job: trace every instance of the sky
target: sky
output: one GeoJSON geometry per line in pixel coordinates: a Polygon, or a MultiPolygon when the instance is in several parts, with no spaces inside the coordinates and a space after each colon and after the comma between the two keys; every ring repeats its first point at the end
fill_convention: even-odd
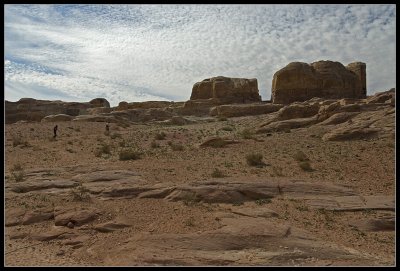
{"type": "Polygon", "coordinates": [[[4,16],[4,45],[5,99],[12,102],[27,97],[38,99],[86,102],[98,97],[106,98],[113,107],[122,101],[132,102],[156,100],[175,101],[187,101],[190,97],[192,88],[195,83],[211,77],[220,76],[257,79],[260,94],[263,100],[270,100],[273,74],[288,64],[296,61],[310,63],[321,60],[338,61],[345,65],[355,61],[365,62],[367,73],[367,95],[396,87],[396,5],[343,5],[312,4],[308,5],[216,5],[196,4],[162,5],[10,5],[5,5],[4,16]]]}

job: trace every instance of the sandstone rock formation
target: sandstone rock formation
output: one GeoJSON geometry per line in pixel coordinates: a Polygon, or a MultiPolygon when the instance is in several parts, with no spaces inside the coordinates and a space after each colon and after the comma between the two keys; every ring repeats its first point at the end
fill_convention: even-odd
{"type": "Polygon", "coordinates": [[[89,103],[90,104],[94,107],[103,107],[110,108],[110,104],[106,99],[102,98],[94,98],[96,99],[92,99],[89,103]]]}
{"type": "Polygon", "coordinates": [[[268,103],[262,104],[238,104],[222,105],[214,107],[210,111],[210,116],[227,117],[233,117],[244,116],[255,115],[266,114],[274,112],[278,110],[283,107],[283,105],[273,104],[268,103]]]}
{"type": "Polygon", "coordinates": [[[215,98],[221,100],[222,103],[236,103],[257,102],[262,100],[259,94],[257,79],[234,78],[230,78],[221,76],[209,78],[194,84],[191,95],[190,100],[194,100],[215,98]]]}
{"type": "Polygon", "coordinates": [[[109,103],[106,99],[102,98],[98,98],[86,103],[56,101],[38,100],[30,98],[23,98],[16,102],[5,101],[5,120],[6,124],[13,123],[21,120],[32,121],[40,121],[45,117],[50,115],[54,115],[63,114],[71,116],[76,116],[88,113],[88,108],[101,107],[110,107],[109,103]]]}
{"type": "Polygon", "coordinates": [[[314,97],[319,97],[332,99],[349,98],[366,98],[366,67],[365,63],[357,62],[351,63],[346,67],[339,62],[327,61],[319,61],[310,64],[299,62],[292,62],[282,69],[276,72],[273,77],[272,88],[272,102],[277,103],[288,104],[295,101],[304,101],[314,97]]]}

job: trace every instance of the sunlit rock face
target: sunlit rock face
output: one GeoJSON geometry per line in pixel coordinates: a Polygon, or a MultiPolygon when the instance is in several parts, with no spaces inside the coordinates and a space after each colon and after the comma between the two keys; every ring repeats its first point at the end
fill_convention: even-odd
{"type": "Polygon", "coordinates": [[[288,104],[297,101],[304,101],[316,97],[331,99],[352,98],[360,99],[366,97],[366,64],[361,62],[355,62],[345,66],[339,62],[327,61],[318,61],[310,64],[299,62],[292,62],[274,74],[272,84],[272,102],[279,104],[288,104]]]}

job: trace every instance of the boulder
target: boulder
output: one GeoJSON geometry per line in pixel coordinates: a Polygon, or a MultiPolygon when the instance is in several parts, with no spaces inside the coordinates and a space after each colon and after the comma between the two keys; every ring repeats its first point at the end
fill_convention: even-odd
{"type": "Polygon", "coordinates": [[[384,103],[388,101],[390,103],[395,100],[395,88],[393,88],[387,91],[377,93],[374,95],[366,98],[366,102],[367,104],[374,103],[384,103]]]}
{"type": "Polygon", "coordinates": [[[317,123],[318,121],[317,115],[312,117],[306,118],[299,118],[273,122],[260,128],[256,130],[256,133],[262,133],[286,131],[299,128],[310,126],[317,123]]]}
{"type": "Polygon", "coordinates": [[[110,108],[110,103],[104,98],[94,98],[96,99],[92,99],[89,103],[92,107],[103,107],[110,108]]]}
{"type": "Polygon", "coordinates": [[[329,98],[327,99],[353,98],[360,99],[366,97],[366,86],[365,63],[358,62],[354,63],[350,63],[347,67],[338,62],[328,61],[320,61],[309,64],[300,62],[292,62],[274,74],[272,84],[272,103],[287,104],[297,101],[304,101],[314,97],[329,98]]]}
{"type": "Polygon", "coordinates": [[[55,225],[58,226],[67,226],[67,224],[71,222],[72,223],[76,226],[80,226],[84,224],[88,223],[96,219],[101,212],[98,210],[94,208],[87,208],[79,207],[75,208],[55,207],[54,211],[55,225]]]}
{"type": "Polygon", "coordinates": [[[217,98],[226,103],[235,103],[258,102],[262,100],[259,94],[257,79],[232,78],[221,76],[209,78],[194,84],[191,95],[190,100],[217,98]]]}
{"type": "Polygon", "coordinates": [[[94,229],[100,232],[112,232],[116,230],[124,228],[129,227],[132,225],[126,221],[122,220],[116,220],[114,221],[109,221],[95,226],[94,229]]]}
{"type": "Polygon", "coordinates": [[[230,117],[247,116],[253,115],[268,114],[277,111],[283,107],[283,105],[273,104],[268,103],[266,104],[240,104],[220,105],[215,107],[210,110],[210,116],[226,117],[230,117]]]}
{"type": "Polygon", "coordinates": [[[345,122],[349,120],[355,116],[359,114],[359,112],[338,112],[340,113],[336,113],[327,119],[317,124],[320,125],[334,125],[339,124],[345,122]]]}
{"type": "Polygon", "coordinates": [[[360,220],[360,219],[350,221],[349,224],[350,225],[359,229],[359,230],[371,232],[380,231],[395,231],[395,217],[392,215],[386,215],[377,218],[369,219],[364,219],[360,220]]]}

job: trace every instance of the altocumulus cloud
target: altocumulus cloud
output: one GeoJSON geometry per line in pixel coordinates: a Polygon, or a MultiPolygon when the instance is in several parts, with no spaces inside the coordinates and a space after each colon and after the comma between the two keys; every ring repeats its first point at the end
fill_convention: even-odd
{"type": "Polygon", "coordinates": [[[261,95],[265,101],[270,99],[273,73],[291,62],[298,61],[309,63],[320,60],[332,60],[347,64],[354,61],[367,62],[367,86],[369,94],[395,87],[396,65],[395,59],[396,39],[396,5],[5,5],[5,99],[12,100],[27,97],[43,99],[59,99],[69,101],[85,101],[97,97],[106,97],[113,107],[121,101],[171,100],[182,101],[189,98],[193,84],[203,79],[220,75],[234,77],[257,78],[261,95]]]}

